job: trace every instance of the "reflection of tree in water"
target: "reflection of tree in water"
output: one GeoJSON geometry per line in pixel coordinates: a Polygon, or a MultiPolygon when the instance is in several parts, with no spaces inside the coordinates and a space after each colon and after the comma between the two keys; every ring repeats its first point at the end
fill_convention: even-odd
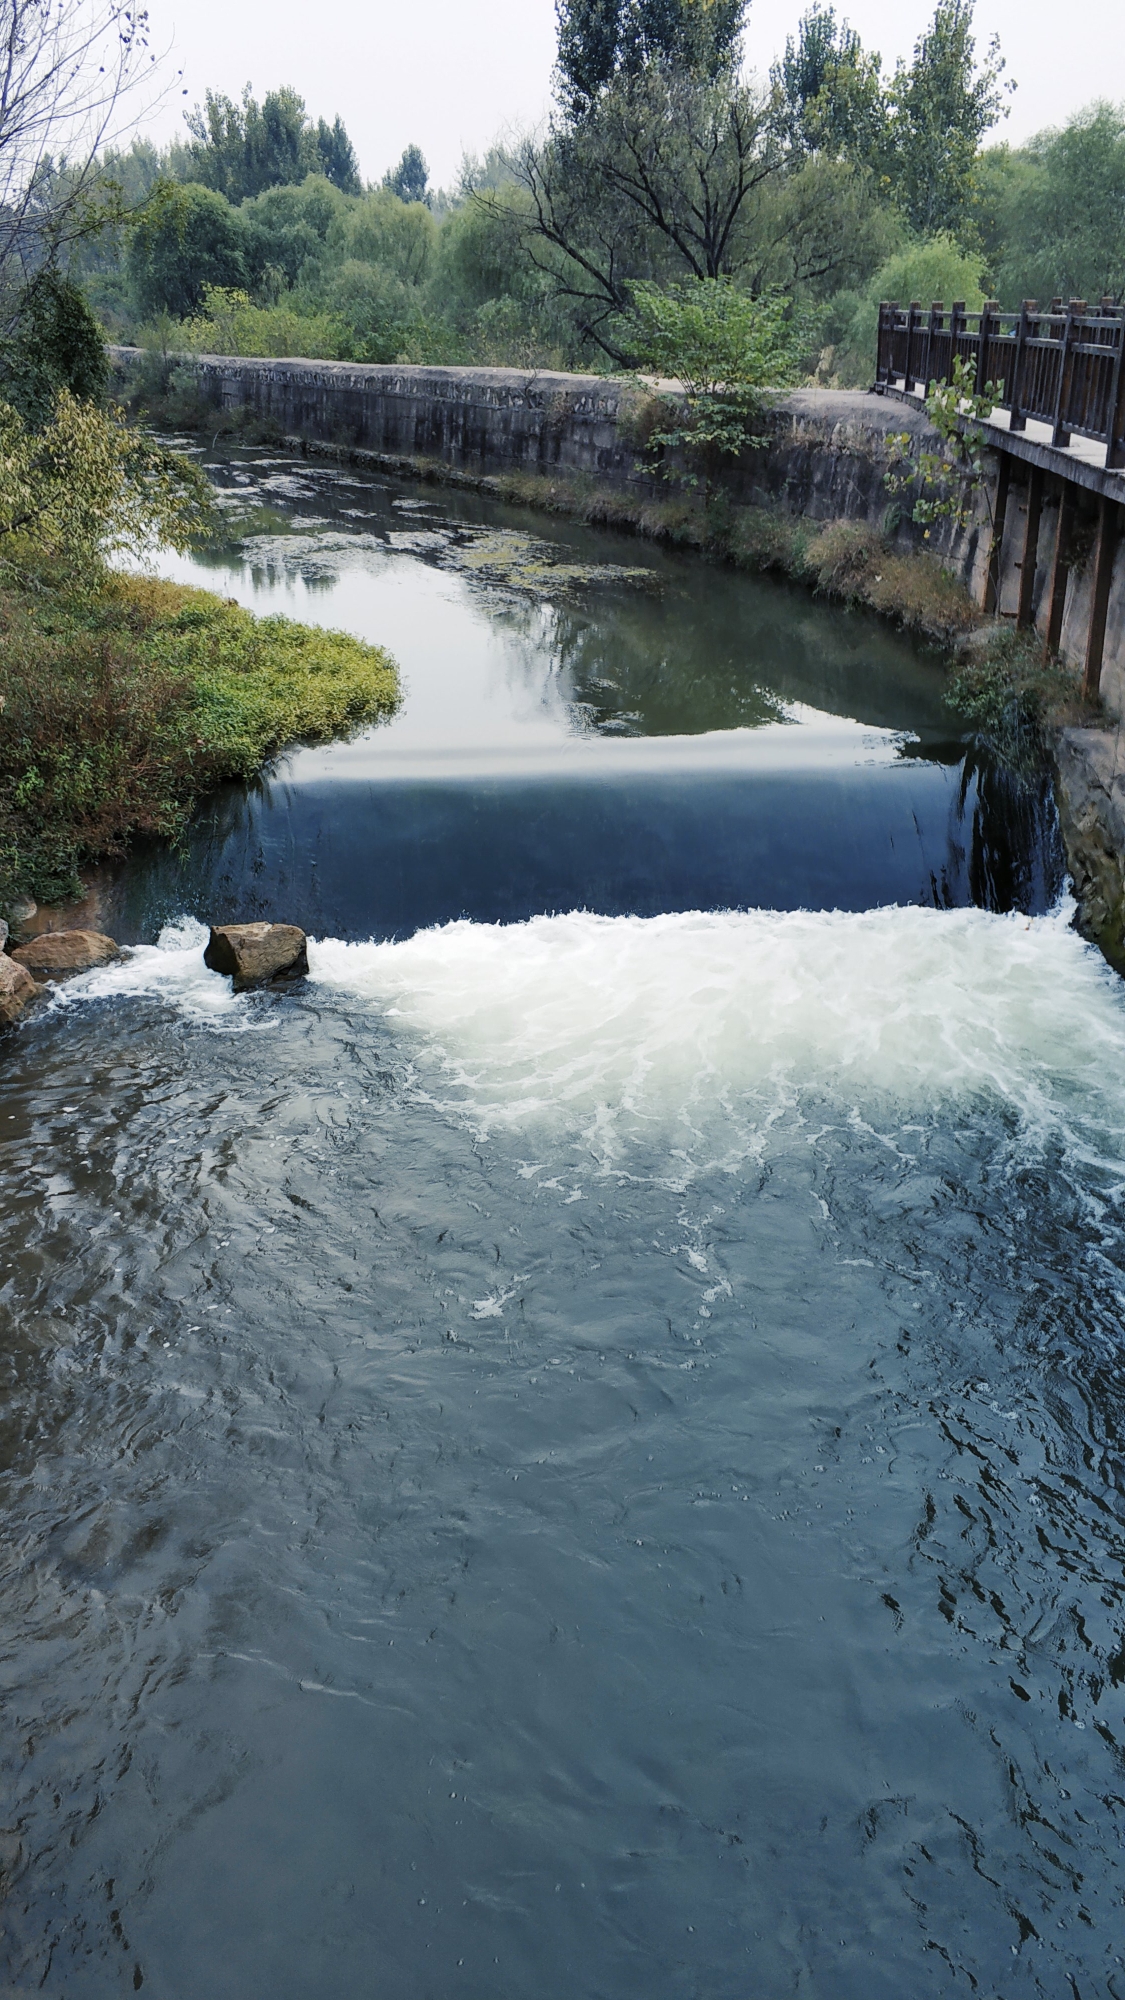
{"type": "Polygon", "coordinates": [[[974,906],[1001,913],[1016,910],[1038,915],[1052,908],[1062,891],[1066,870],[1050,771],[1045,756],[1014,767],[978,736],[947,744],[911,747],[904,753],[916,758],[961,766],[959,782],[951,813],[950,852],[965,869],[965,882],[960,894],[950,881],[933,879],[934,902],[942,908],[969,901],[974,906]]]}
{"type": "Polygon", "coordinates": [[[971,897],[976,905],[1000,912],[1014,910],[1041,913],[1052,907],[1062,892],[1066,870],[1050,771],[1044,756],[1033,769],[1012,768],[976,739],[967,749],[962,775],[962,799],[975,779],[976,796],[969,867],[971,897]]]}
{"type": "Polygon", "coordinates": [[[659,596],[616,589],[612,582],[551,605],[549,622],[510,592],[481,591],[480,602],[492,621],[524,641],[550,649],[567,700],[585,710],[594,729],[632,728],[638,734],[685,734],[774,723],[793,702],[880,728],[947,733],[942,671],[898,635],[880,628],[865,616],[821,607],[775,580],[748,578],[694,562],[660,574],[665,587],[659,596]]]}
{"type": "Polygon", "coordinates": [[[685,648],[670,650],[667,629],[658,648],[648,622],[632,620],[633,605],[622,594],[601,590],[583,604],[521,601],[513,597],[485,600],[490,619],[523,657],[528,681],[541,677],[548,662],[550,680],[563,704],[579,713],[586,728],[596,733],[648,735],[689,734],[714,729],[753,727],[784,719],[783,703],[746,676],[738,686],[737,671],[725,660],[701,661],[685,648]]]}

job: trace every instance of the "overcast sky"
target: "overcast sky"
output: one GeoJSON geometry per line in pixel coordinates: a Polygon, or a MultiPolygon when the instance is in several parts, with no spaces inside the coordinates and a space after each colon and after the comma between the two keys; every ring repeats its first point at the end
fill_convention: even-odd
{"type": "MultiPolygon", "coordinates": [[[[503,131],[536,123],[546,112],[554,47],[554,0],[322,0],[147,0],[156,45],[169,48],[169,73],[182,68],[182,78],[144,128],[158,142],[183,131],[182,113],[211,87],[236,98],[248,81],[257,96],[284,83],[298,88],[313,116],[341,114],[357,149],[364,178],[378,179],[410,141],[422,146],[434,184],[453,183],[463,150],[480,152],[503,131]]],[[[1089,0],[1067,10],[1064,33],[1057,0],[977,0],[978,43],[998,31],[1010,74],[1019,83],[1002,135],[1017,142],[1099,96],[1125,101],[1125,33],[1122,28],[1122,0],[1089,0]]],[[[888,67],[907,54],[932,11],[933,0],[843,0],[836,11],[850,18],[866,45],[881,50],[888,67]]],[[[750,65],[764,73],[805,9],[806,0],[758,0],[750,8],[747,53],[750,65]]]]}

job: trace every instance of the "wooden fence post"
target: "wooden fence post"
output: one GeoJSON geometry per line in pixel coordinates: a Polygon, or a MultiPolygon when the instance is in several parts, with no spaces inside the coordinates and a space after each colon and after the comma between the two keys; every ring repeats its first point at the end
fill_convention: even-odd
{"type": "Polygon", "coordinates": [[[1017,630],[1028,630],[1032,627],[1034,610],[1034,587],[1036,575],[1038,545],[1042,511],[1043,473],[1040,467],[1033,465],[1029,471],[1028,495],[1017,614],[1017,630]]]}
{"type": "Polygon", "coordinates": [[[915,333],[921,314],[920,301],[911,301],[907,310],[906,343],[904,361],[904,389],[908,394],[912,389],[915,333]]]}
{"type": "Polygon", "coordinates": [[[925,352],[925,363],[923,371],[924,392],[928,393],[930,381],[932,377],[932,357],[934,340],[937,330],[937,322],[943,312],[943,302],[932,302],[927,326],[925,352]]]}
{"type": "Polygon", "coordinates": [[[979,330],[974,389],[975,396],[982,397],[988,378],[988,364],[991,333],[994,316],[999,309],[998,301],[986,301],[982,306],[979,318],[979,330]]]}
{"type": "Polygon", "coordinates": [[[1066,422],[1073,371],[1073,347],[1076,325],[1086,311],[1086,301],[1070,300],[1067,311],[1059,369],[1052,438],[1052,444],[1057,447],[1068,447],[1071,441],[1071,434],[1066,422]]]}
{"type": "Polygon", "coordinates": [[[955,301],[951,304],[950,315],[950,359],[949,372],[944,379],[948,382],[952,382],[955,363],[958,357],[957,348],[958,340],[964,332],[966,308],[965,301],[955,301]]]}
{"type": "Polygon", "coordinates": [[[1106,469],[1116,469],[1125,466],[1125,305],[1119,311],[1115,357],[1107,413],[1108,436],[1106,462],[1106,469]]]}
{"type": "Polygon", "coordinates": [[[1097,537],[1095,549],[1093,582],[1083,680],[1083,694],[1086,699],[1095,700],[1099,693],[1109,597],[1115,554],[1117,507],[1103,493],[1099,498],[1097,537]]]}

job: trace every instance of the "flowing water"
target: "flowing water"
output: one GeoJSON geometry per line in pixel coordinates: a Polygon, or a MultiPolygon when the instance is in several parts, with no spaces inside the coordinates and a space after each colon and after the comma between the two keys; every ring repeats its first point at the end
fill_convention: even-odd
{"type": "Polygon", "coordinates": [[[245,600],[384,638],[405,668],[400,717],[352,745],[295,753],[258,789],[214,802],[184,857],[140,856],[114,891],[128,958],[67,987],[4,1047],[0,1126],[6,1559],[0,1598],[5,1992],[256,2000],[341,1996],[638,2000],[1125,1995],[1120,1839],[1125,1811],[1125,1472],[1121,1457],[1125,1020],[1122,986],[1070,927],[1045,799],[968,753],[941,701],[941,670],[880,629],[781,589],[528,516],[241,453],[214,470],[250,515],[206,564],[169,564],[245,600]],[[307,984],[238,998],[202,965],[200,918],[263,912],[314,928],[307,984]]]}

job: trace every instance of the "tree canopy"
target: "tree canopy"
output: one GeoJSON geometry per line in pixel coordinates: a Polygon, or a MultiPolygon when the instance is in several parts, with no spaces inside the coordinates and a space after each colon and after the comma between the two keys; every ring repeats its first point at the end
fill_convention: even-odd
{"type": "Polygon", "coordinates": [[[224,94],[207,91],[203,105],[185,115],[192,142],[188,150],[189,179],[223,195],[235,205],[272,187],[298,184],[310,173],[319,173],[346,193],[361,192],[356,155],[339,116],[331,127],[322,118],[314,128],[298,91],[288,87],[267,93],[259,106],[248,84],[238,105],[224,94]]]}
{"type": "Polygon", "coordinates": [[[405,148],[397,167],[387,173],[382,185],[405,203],[420,203],[426,200],[428,181],[428,167],[418,145],[410,144],[405,148]]]}
{"type": "Polygon", "coordinates": [[[621,77],[636,77],[652,66],[693,72],[712,80],[736,65],[748,0],[557,0],[558,53],[557,68],[560,102],[569,118],[584,117],[607,87],[621,77]]]}

